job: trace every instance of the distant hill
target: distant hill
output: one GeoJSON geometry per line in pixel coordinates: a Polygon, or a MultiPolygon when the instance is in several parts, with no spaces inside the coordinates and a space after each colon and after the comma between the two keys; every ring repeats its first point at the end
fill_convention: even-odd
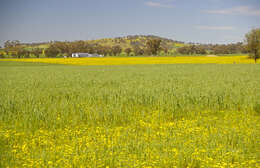
{"type": "MultiPolygon", "coordinates": [[[[130,35],[130,36],[111,38],[106,38],[94,40],[87,40],[83,41],[86,42],[90,44],[98,44],[104,46],[114,46],[119,45],[123,50],[127,48],[132,48],[135,46],[139,46],[140,48],[144,48],[146,44],[147,41],[151,39],[160,39],[161,41],[161,46],[168,49],[168,50],[175,49],[179,47],[181,47],[185,45],[184,42],[174,40],[161,37],[152,35],[130,35]]],[[[50,44],[58,41],[52,41],[52,42],[32,43],[22,43],[22,46],[23,44],[25,48],[29,50],[35,48],[40,48],[44,49],[49,47],[50,44]]],[[[65,41],[68,42],[70,41],[65,41]]]]}
{"type": "Polygon", "coordinates": [[[153,39],[160,39],[161,41],[161,46],[167,48],[167,49],[171,49],[176,47],[183,46],[184,44],[183,42],[175,41],[174,40],[161,37],[157,36],[149,35],[133,35],[135,36],[131,36],[112,38],[108,38],[96,40],[91,40],[87,42],[92,43],[97,43],[101,45],[105,45],[109,46],[120,45],[123,49],[128,48],[133,48],[134,46],[138,46],[142,48],[144,48],[146,44],[147,41],[153,39]]]}

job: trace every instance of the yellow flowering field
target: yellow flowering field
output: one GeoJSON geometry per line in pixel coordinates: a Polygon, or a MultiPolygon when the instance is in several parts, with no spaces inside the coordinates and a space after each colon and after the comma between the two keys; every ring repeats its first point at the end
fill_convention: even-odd
{"type": "Polygon", "coordinates": [[[115,57],[93,58],[36,58],[14,59],[0,59],[0,61],[8,61],[35,62],[48,63],[61,64],[82,65],[123,65],[144,64],[249,64],[254,63],[254,59],[248,59],[248,56],[221,56],[217,57],[197,56],[181,56],[177,57],[115,57]]]}
{"type": "Polygon", "coordinates": [[[78,167],[111,168],[118,167],[155,168],[159,167],[194,168],[202,167],[207,168],[255,168],[260,167],[260,90],[259,86],[260,76],[256,75],[260,70],[260,66],[253,64],[232,64],[227,65],[217,64],[205,64],[147,65],[111,66],[73,66],[49,64],[14,62],[0,62],[0,167],[51,167],[71,168],[78,167]]]}
{"type": "MultiPolygon", "coordinates": [[[[10,129],[1,129],[1,137],[3,142],[9,143],[10,149],[6,149],[5,157],[1,160],[2,164],[9,163],[11,167],[114,167],[237,167],[260,167],[259,160],[253,153],[246,152],[259,150],[259,144],[252,137],[259,133],[259,119],[244,114],[223,111],[223,116],[214,116],[202,117],[201,115],[208,115],[207,111],[202,112],[199,116],[192,119],[181,119],[169,122],[158,122],[157,116],[159,112],[154,110],[146,121],[140,120],[128,125],[122,126],[114,126],[113,128],[102,126],[96,126],[78,125],[74,127],[68,127],[51,130],[41,128],[32,133],[10,129]],[[241,120],[242,116],[247,119],[241,120]]],[[[135,114],[137,118],[141,114],[135,114]]],[[[60,122],[58,117],[56,123],[60,122]]]]}

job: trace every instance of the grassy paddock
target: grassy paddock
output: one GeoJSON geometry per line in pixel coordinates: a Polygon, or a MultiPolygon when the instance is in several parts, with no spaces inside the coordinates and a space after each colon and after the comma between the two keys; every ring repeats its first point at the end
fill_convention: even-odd
{"type": "Polygon", "coordinates": [[[260,81],[260,65],[215,65],[211,64],[203,65],[139,65],[117,66],[72,66],[36,63],[0,62],[0,167],[120,167],[259,167],[260,157],[260,93],[259,85],[260,81]]]}
{"type": "Polygon", "coordinates": [[[197,56],[189,56],[167,57],[115,57],[93,58],[37,58],[15,59],[0,59],[0,61],[5,61],[26,62],[36,62],[47,63],[60,64],[83,65],[125,65],[148,64],[250,64],[254,63],[254,59],[249,59],[248,56],[243,55],[245,56],[221,56],[217,57],[197,56]]]}

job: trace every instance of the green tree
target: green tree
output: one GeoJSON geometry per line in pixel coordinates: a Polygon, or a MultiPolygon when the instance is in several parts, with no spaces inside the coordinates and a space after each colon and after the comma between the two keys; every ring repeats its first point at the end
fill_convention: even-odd
{"type": "Polygon", "coordinates": [[[4,47],[7,48],[12,48],[16,47],[20,45],[20,41],[19,40],[15,40],[11,41],[12,40],[8,40],[4,43],[4,47]]]}
{"type": "Polygon", "coordinates": [[[36,57],[39,58],[41,53],[42,53],[42,49],[38,48],[36,48],[32,50],[32,54],[36,57]]]}
{"type": "Polygon", "coordinates": [[[17,57],[19,58],[23,57],[24,58],[29,58],[30,52],[26,50],[23,48],[19,48],[17,51],[17,57]]]}
{"type": "Polygon", "coordinates": [[[49,45],[51,46],[45,50],[45,55],[48,57],[57,57],[58,55],[59,53],[60,55],[60,51],[55,45],[51,44],[53,45],[49,45]]]}
{"type": "Polygon", "coordinates": [[[131,56],[135,56],[135,54],[136,53],[132,52],[128,55],[131,56]]]}
{"type": "Polygon", "coordinates": [[[126,48],[125,51],[127,53],[128,57],[129,55],[132,51],[132,49],[130,48],[126,48]]]}
{"type": "Polygon", "coordinates": [[[69,47],[67,43],[65,42],[57,42],[53,44],[53,46],[54,44],[56,48],[58,48],[61,54],[65,54],[68,55],[69,51],[69,47]]]}
{"type": "Polygon", "coordinates": [[[181,54],[190,54],[190,47],[188,46],[183,46],[185,47],[181,47],[177,49],[177,52],[181,54]]]}
{"type": "Polygon", "coordinates": [[[160,48],[161,40],[159,39],[151,39],[147,41],[146,44],[146,49],[148,54],[156,55],[158,52],[160,48]]]}
{"type": "Polygon", "coordinates": [[[4,53],[1,53],[0,51],[0,58],[5,58],[4,53]]]}
{"type": "Polygon", "coordinates": [[[102,47],[98,50],[100,50],[99,53],[100,54],[104,55],[105,56],[112,55],[112,48],[109,46],[100,46],[102,47]]]}
{"type": "Polygon", "coordinates": [[[21,46],[20,41],[16,40],[11,41],[9,40],[5,42],[4,45],[6,53],[9,53],[7,54],[13,56],[11,57],[16,57],[20,58],[19,54],[18,53],[19,50],[21,50],[21,46]]]}
{"type": "Polygon", "coordinates": [[[122,49],[119,45],[114,46],[112,48],[112,52],[114,56],[115,56],[121,53],[122,49]]]}
{"type": "Polygon", "coordinates": [[[246,37],[247,47],[250,54],[250,58],[253,58],[255,60],[255,64],[258,58],[259,60],[260,56],[260,28],[256,29],[252,29],[248,34],[247,32],[246,37]]]}
{"type": "MultiPolygon", "coordinates": [[[[165,46],[163,46],[159,49],[162,49],[160,50],[164,52],[164,55],[168,55],[168,48],[165,46]]],[[[162,53],[161,51],[160,54],[162,53]]]]}
{"type": "Polygon", "coordinates": [[[135,51],[133,51],[136,56],[141,55],[145,54],[144,53],[144,50],[140,48],[140,47],[136,45],[136,46],[133,47],[133,50],[135,51]]]}

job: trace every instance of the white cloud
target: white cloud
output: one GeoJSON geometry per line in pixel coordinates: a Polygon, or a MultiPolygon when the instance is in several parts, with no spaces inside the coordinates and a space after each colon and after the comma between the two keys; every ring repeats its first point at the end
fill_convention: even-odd
{"type": "Polygon", "coordinates": [[[145,5],[151,7],[168,8],[172,8],[175,6],[168,4],[164,4],[157,2],[147,1],[149,2],[145,2],[145,5]]]}
{"type": "Polygon", "coordinates": [[[228,14],[243,15],[256,16],[260,16],[260,9],[253,8],[248,6],[240,6],[238,7],[230,8],[218,10],[209,10],[205,11],[205,12],[213,14],[228,14]]]}
{"type": "Polygon", "coordinates": [[[195,28],[202,30],[232,30],[235,28],[231,26],[198,26],[195,28]]]}

